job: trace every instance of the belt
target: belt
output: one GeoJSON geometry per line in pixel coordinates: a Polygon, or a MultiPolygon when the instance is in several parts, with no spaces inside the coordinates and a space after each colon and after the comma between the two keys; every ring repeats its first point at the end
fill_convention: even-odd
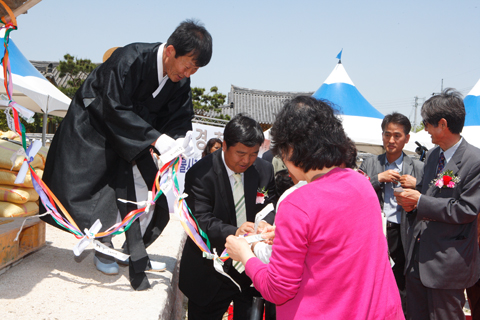
{"type": "Polygon", "coordinates": [[[400,228],[400,224],[395,223],[388,221],[387,220],[386,227],[389,228],[400,228]]]}

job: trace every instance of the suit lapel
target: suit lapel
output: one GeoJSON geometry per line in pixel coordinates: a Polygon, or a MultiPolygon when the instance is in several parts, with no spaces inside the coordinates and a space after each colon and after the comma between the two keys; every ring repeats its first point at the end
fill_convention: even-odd
{"type": "MultiPolygon", "coordinates": [[[[385,153],[381,155],[380,154],[378,164],[379,168],[377,168],[377,172],[380,173],[384,172],[385,171],[386,159],[386,153],[385,153]]],[[[381,196],[382,198],[380,202],[381,203],[382,211],[383,213],[383,205],[385,197],[385,188],[382,187],[381,192],[381,196]]]]}
{"type": "Polygon", "coordinates": [[[255,210],[256,198],[257,188],[259,181],[259,175],[256,169],[254,164],[245,171],[244,176],[244,189],[245,201],[247,216],[247,221],[253,222],[256,214],[255,210]]]}
{"type": "Polygon", "coordinates": [[[218,187],[221,195],[228,209],[227,215],[230,220],[229,223],[236,226],[236,215],[232,189],[230,181],[224,164],[222,159],[222,155],[223,151],[213,153],[213,165],[217,178],[218,187]]]}
{"type": "Polygon", "coordinates": [[[407,174],[408,175],[412,175],[413,171],[413,162],[404,152],[403,154],[403,162],[402,173],[403,175],[407,174]]]}
{"type": "MultiPolygon", "coordinates": [[[[443,171],[450,170],[452,171],[454,175],[458,173],[466,147],[466,143],[465,138],[455,152],[449,162],[445,166],[443,171]]],[[[433,165],[438,163],[438,160],[440,152],[440,147],[438,147],[434,154],[431,155],[435,157],[432,160],[433,163],[430,167],[428,172],[430,179],[425,182],[430,183],[432,180],[437,178],[436,171],[436,165],[433,165]]],[[[428,189],[426,194],[434,196],[440,189],[436,187],[432,184],[428,189]]]]}

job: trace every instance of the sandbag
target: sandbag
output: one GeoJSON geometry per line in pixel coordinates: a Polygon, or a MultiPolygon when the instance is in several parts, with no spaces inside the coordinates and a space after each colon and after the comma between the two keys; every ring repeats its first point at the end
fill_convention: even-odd
{"type": "Polygon", "coordinates": [[[30,216],[34,215],[38,213],[39,207],[36,202],[29,202],[22,204],[17,204],[1,201],[0,202],[0,217],[17,217],[30,216]]]}
{"type": "Polygon", "coordinates": [[[15,203],[22,204],[28,202],[34,202],[38,200],[39,196],[37,192],[33,189],[29,188],[25,188],[14,186],[0,185],[0,201],[10,202],[15,203]]]}
{"type": "MultiPolygon", "coordinates": [[[[20,156],[16,157],[15,164],[12,163],[11,158],[14,153],[18,150],[23,148],[22,146],[9,141],[4,140],[0,139],[0,168],[5,169],[11,169],[13,164],[13,171],[19,171],[25,158],[20,156]]],[[[44,161],[38,153],[34,158],[34,160],[29,164],[34,168],[44,169],[44,161]]]]}
{"type": "MultiPolygon", "coordinates": [[[[14,184],[18,172],[8,170],[4,169],[0,169],[0,185],[7,185],[20,187],[29,188],[33,188],[32,179],[31,174],[29,169],[28,171],[23,184],[14,184]]],[[[42,178],[43,174],[43,170],[39,169],[35,169],[36,174],[41,178],[42,178]]]]}
{"type": "Polygon", "coordinates": [[[21,142],[21,137],[15,132],[10,130],[5,132],[1,131],[0,132],[0,138],[7,138],[11,140],[15,140],[21,142]]]}

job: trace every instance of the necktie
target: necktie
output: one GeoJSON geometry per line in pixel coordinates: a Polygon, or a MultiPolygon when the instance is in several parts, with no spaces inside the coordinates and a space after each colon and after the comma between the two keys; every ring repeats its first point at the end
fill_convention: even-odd
{"type": "Polygon", "coordinates": [[[245,205],[244,190],[242,180],[242,178],[240,174],[233,174],[235,181],[233,189],[233,196],[235,204],[235,208],[237,221],[237,227],[240,227],[245,221],[246,223],[246,212],[245,205]]]}
{"type": "MultiPolygon", "coordinates": [[[[237,223],[237,227],[240,227],[246,220],[246,212],[245,205],[244,192],[241,174],[233,174],[235,181],[233,191],[233,195],[235,206],[236,215],[237,223]]],[[[245,269],[242,263],[239,261],[232,260],[234,268],[240,273],[244,272],[245,269]]]]}
{"type": "Polygon", "coordinates": [[[437,175],[442,172],[445,166],[445,164],[446,160],[443,152],[441,152],[440,155],[437,168],[437,175]]]}

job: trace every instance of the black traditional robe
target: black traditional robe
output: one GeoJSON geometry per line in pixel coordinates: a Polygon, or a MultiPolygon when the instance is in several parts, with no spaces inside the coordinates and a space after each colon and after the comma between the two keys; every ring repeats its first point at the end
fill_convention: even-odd
{"type": "MultiPolygon", "coordinates": [[[[157,55],[160,44],[135,43],[117,49],[112,56],[90,74],[73,99],[66,116],[57,131],[50,147],[44,172],[43,180],[66,208],[81,229],[88,228],[99,218],[102,223],[102,231],[116,224],[117,212],[123,217],[132,210],[136,209],[135,205],[121,203],[116,199],[121,198],[135,201],[135,190],[133,180],[132,165],[136,164],[150,190],[157,170],[150,154],[151,145],[162,134],[166,134],[175,139],[184,136],[187,131],[192,129],[191,120],[194,114],[191,97],[190,78],[185,78],[175,84],[169,78],[156,98],[152,95],[159,86],[157,63],[157,55]]],[[[156,203],[154,216],[146,231],[142,241],[138,219],[127,232],[127,243],[130,254],[130,277],[132,285],[135,289],[144,289],[150,287],[144,273],[149,262],[145,248],[157,238],[169,220],[169,212],[166,199],[163,195],[156,203]]],[[[51,224],[57,226],[49,215],[42,219],[51,224]]]]}

